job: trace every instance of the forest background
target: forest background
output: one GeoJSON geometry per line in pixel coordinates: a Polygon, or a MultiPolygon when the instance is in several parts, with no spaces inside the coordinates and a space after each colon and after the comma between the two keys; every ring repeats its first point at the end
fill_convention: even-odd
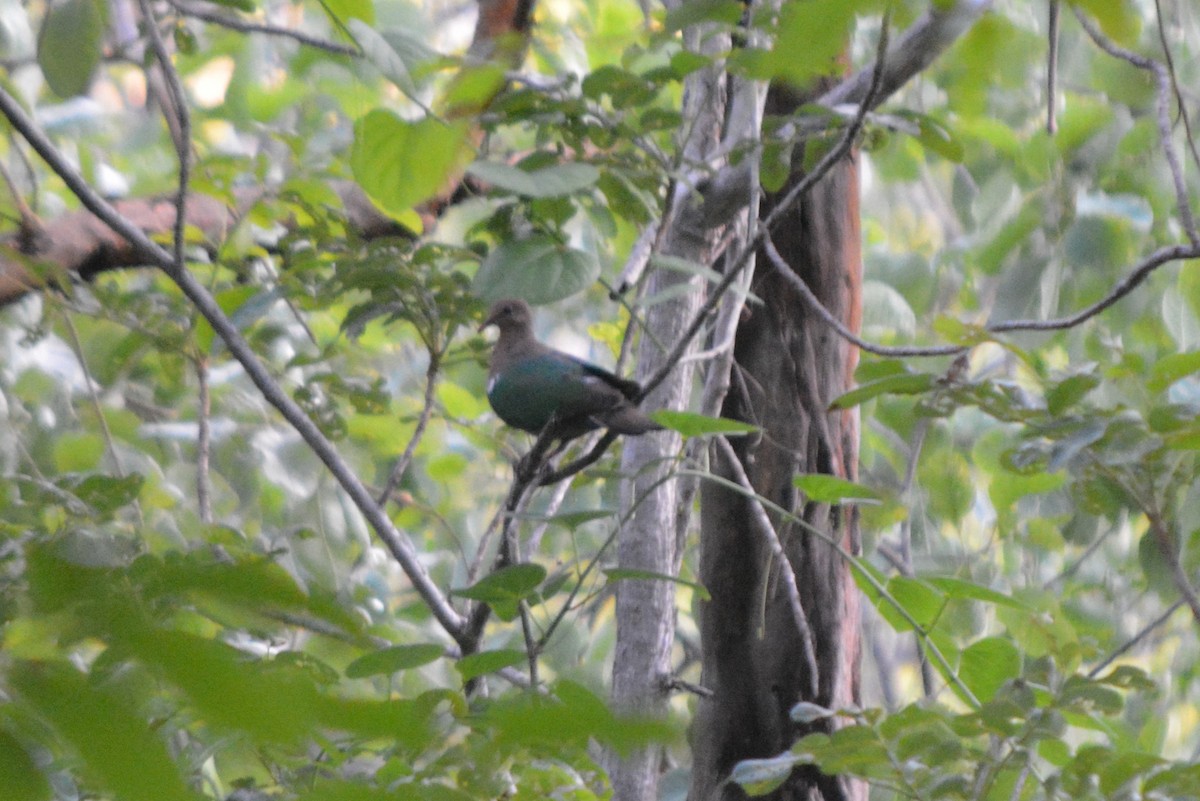
{"type": "MultiPolygon", "coordinates": [[[[1192,211],[1200,159],[1193,135],[1200,15],[1184,0],[687,2],[658,5],[586,0],[476,5],[357,0],[310,3],[68,0],[0,6],[3,213],[10,223],[0,267],[0,791],[4,799],[415,798],[742,798],[1200,798],[1198,649],[1200,322],[1200,241],[1192,211]],[[561,481],[513,474],[512,463],[536,442],[499,424],[485,402],[487,341],[475,332],[488,300],[513,294],[533,300],[544,339],[645,381],[669,431],[622,444],[592,436],[561,457],[561,481]],[[839,460],[793,467],[768,489],[747,454],[778,439],[769,419],[730,420],[729,392],[754,395],[734,348],[780,297],[766,277],[802,274],[768,210],[792,206],[839,214],[844,308],[788,284],[787,299],[824,350],[794,370],[818,383],[816,425],[841,425],[839,460]],[[722,600],[707,504],[736,503],[759,568],[737,658],[779,658],[803,688],[780,702],[784,718],[747,715],[760,738],[746,753],[714,739],[712,627],[722,600]],[[828,585],[803,581],[796,548],[815,546],[831,566],[828,585]],[[767,101],[767,85],[806,92],[784,111],[767,101]],[[850,174],[842,195],[814,195],[850,174]]],[[[753,671],[731,677],[768,696],[778,688],[753,671]]]]}

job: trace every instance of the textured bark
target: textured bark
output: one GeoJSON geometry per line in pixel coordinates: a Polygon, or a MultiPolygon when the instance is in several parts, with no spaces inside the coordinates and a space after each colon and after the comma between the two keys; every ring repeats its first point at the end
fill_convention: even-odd
{"type": "MultiPolygon", "coordinates": [[[[816,696],[809,691],[813,679],[777,565],[755,527],[746,497],[711,482],[702,487],[700,578],[712,596],[701,608],[703,683],[714,695],[700,702],[693,730],[693,801],[744,798],[738,786],[721,784],[737,761],[783,753],[808,730],[790,720],[789,711],[800,700],[835,708],[859,701],[859,598],[846,562],[826,543],[795,524],[772,517],[798,584],[816,655],[816,696]]],[[[850,387],[858,353],[809,310],[767,259],[762,258],[753,290],[764,304],[750,307],[737,332],[733,388],[726,399],[722,415],[762,426],[762,436],[735,441],[735,450],[756,492],[830,535],[852,554],[860,550],[855,510],[805,502],[793,485],[796,474],[820,472],[854,480],[857,471],[858,427],[854,412],[826,412],[830,401],[850,387]]],[[[822,302],[853,330],[859,326],[861,271],[857,168],[850,160],[836,167],[774,230],[775,245],[822,302]]],[[[865,798],[865,785],[798,770],[771,799],[865,798]]],[[[712,471],[733,481],[736,474],[718,452],[712,471]]],[[[762,208],[765,216],[773,206],[769,197],[762,208]]]]}
{"type": "MultiPolygon", "coordinates": [[[[148,266],[136,247],[87,210],[77,210],[43,223],[39,231],[13,234],[0,240],[0,307],[14,302],[30,292],[76,280],[88,281],[103,271],[148,266]]],[[[238,190],[236,208],[209,196],[193,195],[187,203],[186,221],[215,249],[237,223],[242,213],[261,197],[262,189],[238,190]]],[[[403,233],[403,229],[375,208],[356,184],[340,180],[332,185],[341,197],[348,225],[363,239],[403,233]]],[[[122,200],[113,204],[117,211],[135,226],[151,237],[170,235],[174,228],[176,209],[173,200],[164,198],[122,200]]]]}
{"type": "MultiPolygon", "coordinates": [[[[622,471],[632,477],[626,488],[625,508],[633,509],[633,516],[621,532],[617,549],[620,567],[677,575],[691,506],[691,490],[678,480],[666,480],[681,446],[678,434],[666,432],[631,439],[623,446],[622,471]]],[[[616,610],[617,634],[612,677],[612,698],[618,709],[660,717],[666,713],[675,625],[675,584],[660,580],[624,580],[618,585],[616,610]]],[[[659,343],[677,343],[704,300],[704,280],[680,271],[658,270],[648,279],[650,296],[691,286],[670,300],[656,304],[647,311],[645,323],[651,335],[643,336],[639,344],[637,378],[643,381],[657,372],[670,357],[659,343]]],[[[692,74],[685,85],[683,111],[692,126],[683,150],[690,164],[706,163],[719,146],[725,102],[723,72],[716,66],[692,74]]],[[[701,226],[702,210],[684,180],[674,187],[671,207],[675,212],[663,221],[658,244],[658,252],[698,264],[711,264],[719,232],[701,226]]],[[[651,746],[621,757],[609,753],[606,765],[617,801],[655,801],[661,769],[661,747],[651,746]]],[[[684,361],[647,397],[645,408],[685,409],[691,397],[694,364],[684,361]]],[[[702,45],[697,31],[687,33],[688,47],[718,50],[726,44],[720,37],[710,36],[702,45]]]]}

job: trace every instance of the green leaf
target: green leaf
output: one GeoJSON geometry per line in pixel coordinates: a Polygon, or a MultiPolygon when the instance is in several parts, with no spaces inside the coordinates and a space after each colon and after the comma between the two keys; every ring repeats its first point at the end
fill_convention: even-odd
{"type": "Polygon", "coordinates": [[[718,23],[731,26],[738,24],[745,12],[744,5],[736,0],[699,0],[695,2],[682,3],[669,9],[663,20],[663,33],[674,33],[692,25],[708,22],[718,23]]]}
{"type": "Polygon", "coordinates": [[[729,779],[742,787],[746,794],[752,796],[766,795],[781,786],[787,779],[793,769],[803,760],[788,751],[777,756],[763,759],[745,759],[735,764],[730,774],[729,779]]]}
{"type": "Polygon", "coordinates": [[[716,418],[690,412],[667,410],[658,410],[649,415],[656,422],[687,437],[736,434],[740,435],[758,431],[759,427],[752,424],[726,418],[716,418]]]}
{"type": "Polygon", "coordinates": [[[405,121],[390,112],[376,109],[361,117],[354,125],[355,137],[350,162],[356,181],[383,210],[394,216],[408,212],[414,206],[432,197],[446,186],[454,172],[464,163],[470,152],[467,140],[467,122],[445,122],[429,117],[412,122],[405,121]]]}
{"type": "Polygon", "coordinates": [[[360,20],[369,25],[375,22],[374,3],[370,0],[321,0],[321,6],[333,19],[339,25],[346,25],[355,19],[360,20]]]}
{"type": "Polygon", "coordinates": [[[875,490],[848,480],[825,474],[805,474],[794,477],[793,485],[804,492],[809,501],[821,503],[838,503],[848,501],[877,500],[880,496],[875,490]]]}
{"type": "Polygon", "coordinates": [[[503,668],[521,664],[527,662],[527,656],[524,651],[515,649],[500,649],[502,650],[485,651],[469,655],[458,660],[456,664],[456,668],[464,682],[494,672],[503,668]]]}
{"type": "Polygon", "coordinates": [[[1009,596],[977,583],[953,577],[932,577],[925,579],[928,583],[942,592],[949,598],[974,600],[1017,609],[1029,609],[1027,605],[1009,596]]]}
{"type": "Polygon", "coordinates": [[[709,592],[701,583],[686,580],[679,577],[653,571],[629,568],[608,568],[603,571],[610,582],[626,580],[643,580],[666,581],[692,588],[701,600],[705,601],[712,600],[709,592]]]}
{"type": "Polygon", "coordinates": [[[535,236],[522,240],[504,242],[492,249],[476,274],[471,288],[478,296],[488,302],[507,297],[520,297],[535,305],[545,304],[571,296],[591,285],[600,274],[600,264],[594,255],[567,246],[548,236],[535,236]]]}
{"type": "Polygon", "coordinates": [[[532,563],[523,563],[502,568],[488,575],[469,587],[451,591],[456,595],[487,603],[501,619],[510,620],[516,616],[518,602],[532,595],[547,575],[545,568],[540,565],[532,563]]]}
{"type": "Polygon", "coordinates": [[[12,666],[7,677],[23,703],[36,712],[77,753],[99,784],[124,801],[198,801],[199,796],[188,789],[177,765],[171,760],[164,743],[151,729],[146,717],[125,699],[100,690],[70,665],[57,662],[20,662],[12,666]]]}
{"type": "Polygon", "coordinates": [[[124,477],[97,475],[88,476],[71,487],[72,492],[81,500],[102,514],[109,514],[133,502],[137,497],[142,487],[144,479],[141,474],[132,473],[124,477]]]}
{"type": "Polygon", "coordinates": [[[1071,4],[1077,6],[1098,22],[1102,31],[1109,37],[1126,46],[1136,46],[1141,29],[1141,14],[1130,0],[1070,0],[1071,4]]]}
{"type": "Polygon", "coordinates": [[[444,649],[433,642],[389,647],[365,655],[351,662],[345,669],[345,675],[350,678],[363,678],[376,675],[385,675],[431,663],[443,655],[444,649]]]}
{"type": "Polygon", "coordinates": [[[590,188],[596,184],[600,176],[599,170],[593,165],[581,162],[567,162],[529,171],[500,162],[476,161],[468,167],[467,172],[480,180],[516,194],[532,198],[548,198],[568,195],[590,188]]]}
{"type": "Polygon", "coordinates": [[[792,707],[789,713],[789,717],[794,721],[803,724],[811,723],[815,721],[829,718],[836,714],[834,711],[814,703],[808,702],[799,702],[792,707]]]}
{"type": "Polygon", "coordinates": [[[1073,375],[1059,382],[1046,394],[1047,410],[1053,415],[1060,415],[1080,400],[1089,392],[1100,384],[1100,376],[1090,372],[1073,375]]]}
{"type": "Polygon", "coordinates": [[[866,383],[847,392],[835,399],[830,405],[830,411],[852,408],[878,396],[887,394],[904,395],[921,394],[930,390],[936,385],[937,377],[931,374],[917,374],[903,373],[882,378],[866,383]]]}
{"type": "Polygon", "coordinates": [[[978,699],[984,702],[990,701],[1004,683],[1018,676],[1021,668],[1021,654],[1010,640],[998,637],[990,637],[979,640],[966,648],[961,654],[959,676],[972,691],[978,699]]]}
{"type": "Polygon", "coordinates": [[[918,131],[915,138],[927,150],[953,163],[962,163],[964,156],[964,148],[961,142],[938,120],[928,115],[910,111],[900,111],[899,116],[916,124],[918,131]]]}
{"type": "MultiPolygon", "coordinates": [[[[900,576],[894,576],[887,583],[887,590],[893,601],[901,607],[915,622],[917,627],[923,630],[929,628],[938,618],[945,606],[945,596],[930,584],[922,580],[900,576]]],[[[877,605],[882,615],[898,630],[910,630],[913,626],[896,610],[887,598],[880,598],[877,605]]]]}
{"type": "Polygon", "coordinates": [[[66,0],[50,6],[42,25],[38,45],[38,63],[51,89],[61,98],[70,98],[86,92],[102,55],[103,39],[107,22],[107,4],[93,0],[66,0]]]}
{"type": "Polygon", "coordinates": [[[33,759],[20,743],[6,731],[0,728],[0,796],[8,801],[43,801],[51,798],[53,794],[49,782],[39,769],[33,759]]]}
{"type": "Polygon", "coordinates": [[[1200,351],[1189,351],[1191,352],[1171,354],[1157,361],[1152,368],[1151,375],[1147,385],[1151,391],[1157,393],[1163,391],[1179,380],[1195,372],[1200,371],[1200,351]]]}
{"type": "MultiPolygon", "coordinates": [[[[395,49],[389,41],[368,22],[355,18],[348,21],[347,28],[363,52],[365,58],[403,93],[410,98],[416,98],[417,88],[412,78],[410,65],[406,61],[403,55],[395,49]]],[[[420,51],[415,49],[408,52],[420,55],[420,51]]],[[[433,56],[431,51],[427,56],[433,56]]]]}

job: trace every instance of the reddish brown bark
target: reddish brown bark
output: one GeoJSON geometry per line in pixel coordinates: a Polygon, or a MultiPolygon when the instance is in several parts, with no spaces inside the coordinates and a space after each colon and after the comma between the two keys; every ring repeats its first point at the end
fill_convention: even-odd
{"type": "MultiPolygon", "coordinates": [[[[816,655],[816,695],[811,671],[779,571],[760,533],[754,530],[746,497],[710,482],[702,490],[700,579],[712,596],[701,608],[703,683],[714,695],[701,701],[693,731],[693,801],[745,798],[738,786],[722,783],[738,760],[779,755],[810,729],[792,721],[788,711],[802,700],[833,709],[859,701],[859,600],[847,563],[831,546],[795,523],[772,516],[799,588],[816,655]]],[[[830,402],[851,386],[858,353],[808,309],[804,301],[763,256],[753,291],[764,305],[750,307],[737,332],[733,382],[722,415],[762,426],[761,436],[739,440],[734,447],[756,492],[833,538],[852,554],[859,552],[858,517],[853,509],[806,502],[792,482],[797,473],[826,473],[853,480],[858,472],[858,421],[854,412],[827,412],[830,402]]],[[[775,228],[773,239],[780,252],[826,307],[853,329],[859,326],[861,310],[861,259],[856,165],[849,160],[838,166],[775,228]]],[[[857,798],[864,788],[807,771],[797,771],[770,799],[857,798]]],[[[718,453],[712,470],[734,481],[734,473],[718,453]]],[[[769,198],[763,213],[769,213],[775,198],[769,198]]]]}

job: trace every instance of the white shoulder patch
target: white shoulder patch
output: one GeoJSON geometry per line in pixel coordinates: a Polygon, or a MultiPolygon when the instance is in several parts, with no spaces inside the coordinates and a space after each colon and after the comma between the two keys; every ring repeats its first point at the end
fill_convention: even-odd
{"type": "Polygon", "coordinates": [[[490,376],[487,382],[486,387],[486,392],[490,397],[497,382],[497,376],[490,376]]]}

